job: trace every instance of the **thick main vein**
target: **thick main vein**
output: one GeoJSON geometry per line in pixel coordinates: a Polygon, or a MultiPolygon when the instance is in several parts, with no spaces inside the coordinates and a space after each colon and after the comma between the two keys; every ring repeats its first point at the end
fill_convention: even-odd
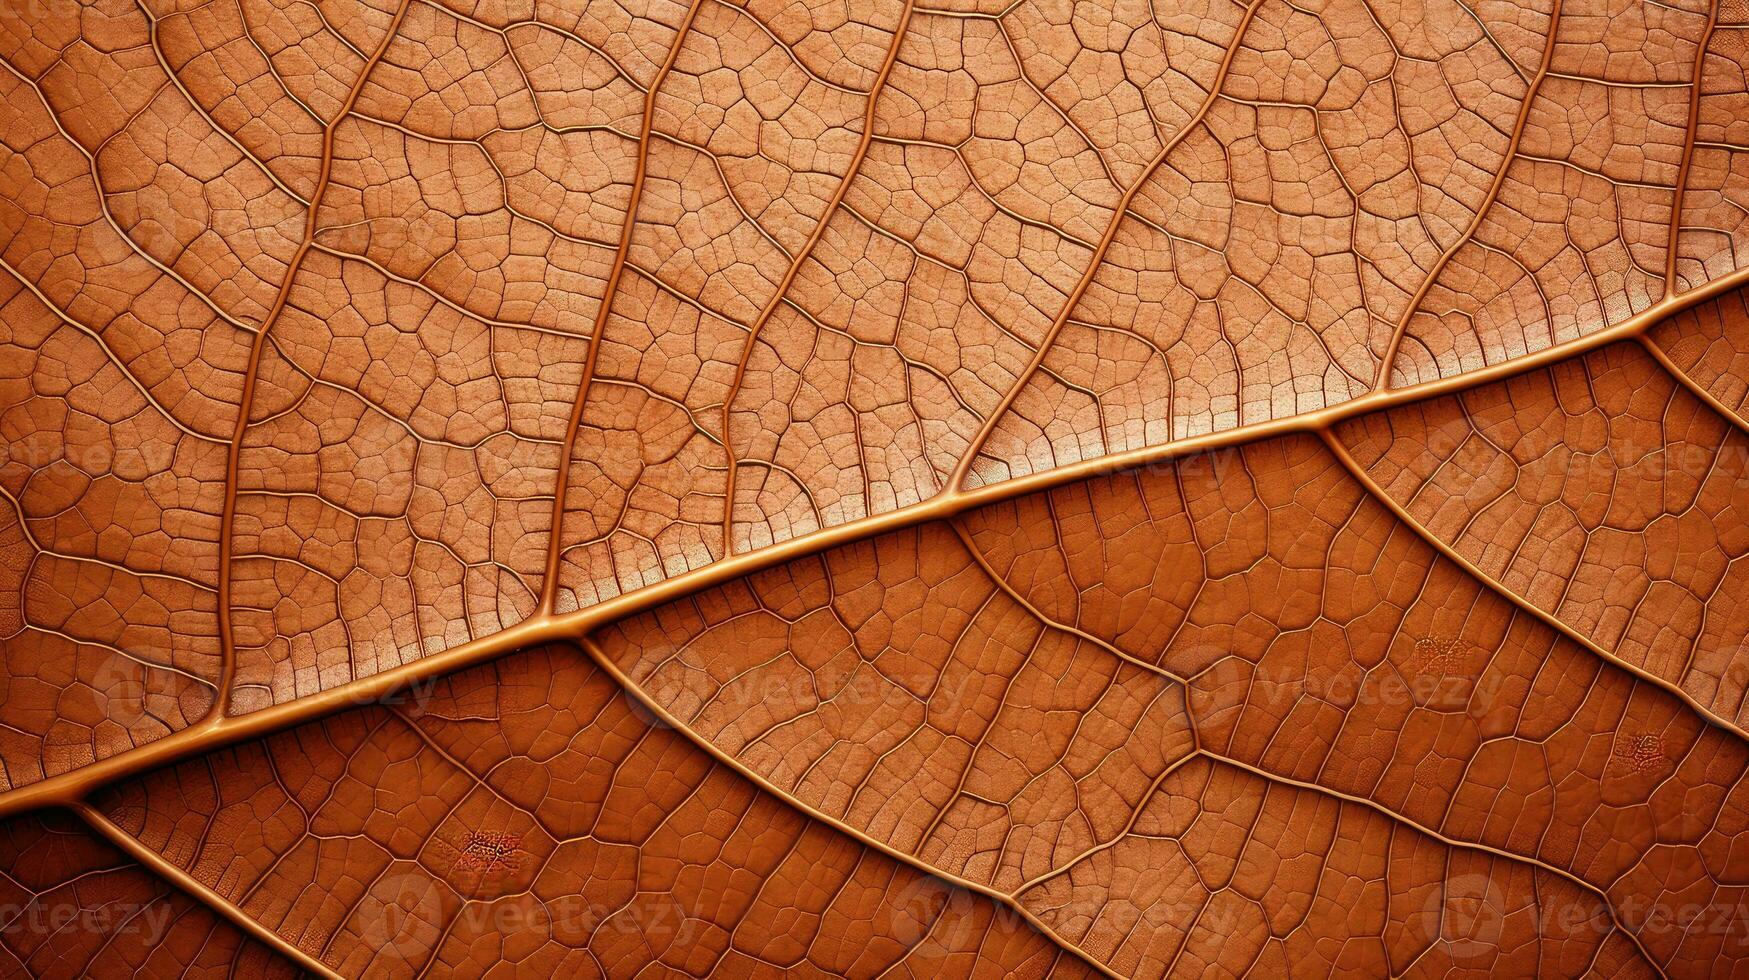
{"type": "Polygon", "coordinates": [[[1749,266],[1657,303],[1634,316],[1592,333],[1527,355],[1459,375],[1368,394],[1312,412],[1122,452],[971,489],[942,494],[911,505],[794,537],[754,551],[737,554],[566,614],[542,612],[504,630],[345,684],[238,716],[219,717],[62,773],[0,793],[0,817],[44,806],[67,805],[112,782],[221,747],[264,736],[353,707],[380,702],[433,683],[436,678],[542,643],[577,640],[608,624],[765,569],[883,534],[953,517],[973,509],[1113,473],[1165,464],[1179,459],[1293,434],[1318,434],[1346,420],[1390,408],[1464,391],[1545,367],[1616,342],[1633,340],[1663,319],[1749,283],[1749,266]]]}

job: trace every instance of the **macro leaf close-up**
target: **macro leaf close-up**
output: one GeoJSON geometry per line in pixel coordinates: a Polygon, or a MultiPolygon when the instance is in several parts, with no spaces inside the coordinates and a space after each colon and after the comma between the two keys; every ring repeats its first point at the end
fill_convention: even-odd
{"type": "Polygon", "coordinates": [[[1749,977],[1749,1],[1685,0],[0,0],[0,978],[957,977],[1749,977]]]}

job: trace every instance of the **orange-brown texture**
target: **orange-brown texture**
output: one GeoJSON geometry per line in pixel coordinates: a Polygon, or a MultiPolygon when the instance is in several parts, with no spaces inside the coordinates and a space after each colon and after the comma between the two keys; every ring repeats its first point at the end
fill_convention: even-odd
{"type": "Polygon", "coordinates": [[[1694,0],[1101,0],[637,0],[6,0],[0,22],[0,973],[36,976],[915,975],[1749,977],[1749,189],[1749,3],[1694,0]]]}

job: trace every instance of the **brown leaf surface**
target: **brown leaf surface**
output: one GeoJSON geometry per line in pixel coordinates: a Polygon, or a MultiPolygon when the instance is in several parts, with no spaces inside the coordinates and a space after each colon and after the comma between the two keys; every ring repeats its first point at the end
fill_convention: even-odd
{"type": "Polygon", "coordinates": [[[0,852],[6,868],[0,879],[4,913],[0,923],[0,961],[9,975],[50,978],[115,977],[225,977],[241,975],[276,980],[297,975],[292,965],[199,902],[136,863],[74,819],[58,812],[15,817],[0,825],[0,852]]]}
{"type": "Polygon", "coordinates": [[[13,2],[0,11],[0,879],[1,970],[35,976],[316,973],[349,976],[694,974],[1749,976],[1749,293],[1749,8],[1738,0],[1000,2],[273,0],[13,2]]]}

